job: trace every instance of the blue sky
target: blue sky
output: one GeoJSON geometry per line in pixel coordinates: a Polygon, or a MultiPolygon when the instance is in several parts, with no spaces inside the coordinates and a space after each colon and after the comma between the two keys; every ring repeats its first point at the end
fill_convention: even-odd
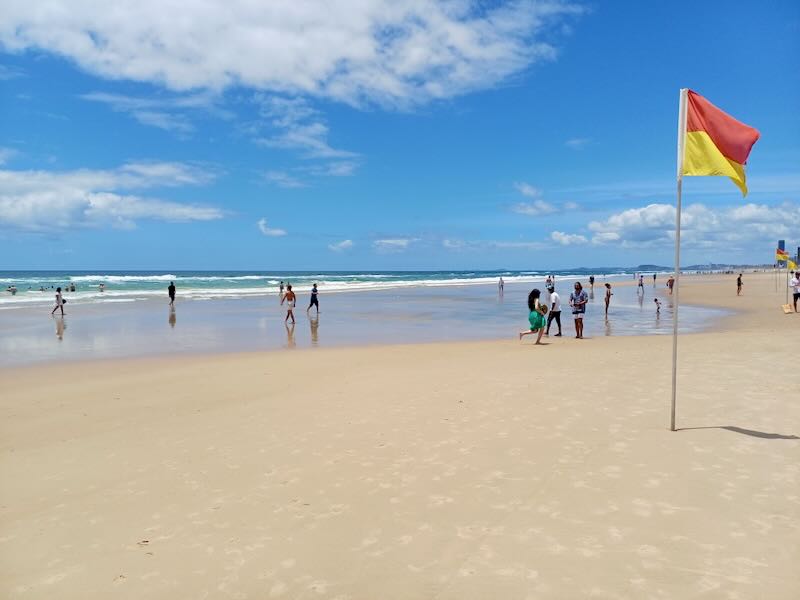
{"type": "Polygon", "coordinates": [[[147,0],[106,12],[85,0],[34,10],[34,3],[11,1],[0,20],[0,265],[0,269],[412,269],[547,268],[671,263],[678,89],[687,86],[762,133],[748,164],[749,195],[745,200],[727,178],[687,178],[684,184],[684,262],[770,262],[777,237],[800,246],[800,77],[800,6],[796,2],[750,3],[709,2],[503,3],[370,1],[276,2],[255,13],[246,1],[219,5],[147,0]]]}

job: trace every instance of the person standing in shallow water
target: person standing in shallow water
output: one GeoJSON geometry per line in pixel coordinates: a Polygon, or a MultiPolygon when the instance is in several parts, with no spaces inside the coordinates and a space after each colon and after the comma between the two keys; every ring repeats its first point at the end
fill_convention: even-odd
{"type": "Polygon", "coordinates": [[[168,294],[170,299],[169,306],[171,307],[175,306],[174,305],[176,290],[176,286],[175,288],[174,282],[171,281],[169,286],[168,287],[168,294]]]}
{"type": "Polygon", "coordinates": [[[613,294],[611,290],[611,283],[605,283],[605,300],[604,298],[605,306],[605,314],[607,317],[611,298],[613,294]]]}
{"type": "Polygon", "coordinates": [[[528,299],[529,319],[530,329],[518,333],[520,342],[524,336],[538,332],[536,343],[534,344],[541,345],[541,341],[545,328],[546,324],[544,315],[547,313],[547,306],[540,303],[540,290],[535,288],[530,293],[528,299]]]}
{"type": "Polygon", "coordinates": [[[316,306],[316,312],[317,316],[319,313],[318,290],[316,282],[312,287],[310,298],[310,303],[307,309],[308,314],[312,306],[316,306]]]}
{"type": "Polygon", "coordinates": [[[588,301],[588,296],[579,281],[574,284],[574,292],[571,293],[569,303],[572,308],[573,316],[575,324],[576,336],[577,339],[583,339],[584,324],[583,320],[585,313],[585,307],[588,301]]]}
{"type": "Polygon", "coordinates": [[[55,300],[56,304],[54,308],[51,313],[52,316],[56,311],[60,309],[62,317],[65,313],[63,307],[64,302],[60,286],[56,290],[55,300]]]}
{"type": "Polygon", "coordinates": [[[295,318],[293,312],[296,302],[296,296],[292,289],[291,284],[287,284],[286,289],[286,294],[282,297],[281,302],[282,306],[286,301],[287,305],[287,313],[285,319],[285,324],[290,318],[293,325],[295,322],[295,318]]]}

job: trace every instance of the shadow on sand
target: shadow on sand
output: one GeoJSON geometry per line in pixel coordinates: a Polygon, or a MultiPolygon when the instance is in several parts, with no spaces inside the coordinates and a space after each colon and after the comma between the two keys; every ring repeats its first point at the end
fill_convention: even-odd
{"type": "Polygon", "coordinates": [[[787,440],[796,439],[800,439],[800,437],[793,435],[786,435],[775,433],[770,433],[747,429],[735,426],[708,426],[704,427],[696,427],[678,428],[677,431],[697,430],[706,429],[722,429],[754,437],[765,439],[783,439],[787,440]]]}

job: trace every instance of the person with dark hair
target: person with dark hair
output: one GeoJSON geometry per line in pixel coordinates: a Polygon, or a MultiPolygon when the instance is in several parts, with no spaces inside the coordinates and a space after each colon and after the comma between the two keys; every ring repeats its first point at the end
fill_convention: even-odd
{"type": "Polygon", "coordinates": [[[569,304],[572,308],[573,316],[575,324],[576,336],[577,339],[583,339],[583,332],[584,328],[583,319],[588,301],[587,293],[584,291],[580,282],[576,282],[574,285],[574,292],[570,294],[569,304]]]}
{"type": "Polygon", "coordinates": [[[530,329],[519,333],[520,342],[524,336],[534,333],[538,333],[537,339],[535,344],[540,345],[543,334],[546,326],[545,315],[548,309],[546,305],[540,303],[540,297],[541,293],[539,289],[534,288],[530,293],[528,297],[528,304],[530,329]]]}
{"type": "Polygon", "coordinates": [[[171,281],[169,286],[168,287],[168,293],[170,300],[169,305],[170,307],[174,306],[175,296],[176,292],[176,288],[174,284],[175,283],[171,281]]]}
{"type": "Polygon", "coordinates": [[[736,281],[737,287],[737,296],[741,295],[742,288],[743,284],[742,279],[742,275],[740,272],[739,274],[736,281]]]}
{"type": "Polygon", "coordinates": [[[550,305],[547,320],[547,327],[544,335],[549,336],[550,327],[553,320],[556,321],[558,328],[558,332],[554,337],[558,337],[562,336],[561,315],[561,304],[560,297],[553,286],[547,288],[550,296],[549,301],[550,305]]]}
{"type": "Polygon", "coordinates": [[[797,304],[800,299],[800,271],[794,272],[794,277],[790,281],[789,285],[792,289],[793,293],[793,306],[796,313],[798,312],[797,304]]]}
{"type": "Polygon", "coordinates": [[[292,284],[287,284],[286,288],[286,292],[281,301],[281,305],[283,305],[285,301],[287,305],[287,312],[285,320],[285,324],[290,318],[293,325],[295,322],[295,318],[293,313],[296,303],[296,296],[292,289],[292,284]]]}
{"type": "Polygon", "coordinates": [[[52,316],[56,311],[60,309],[62,317],[64,313],[63,305],[66,301],[63,299],[61,287],[58,287],[56,290],[55,300],[56,304],[54,308],[51,313],[52,316]]]}
{"type": "Polygon", "coordinates": [[[611,290],[611,284],[607,282],[604,284],[606,289],[605,294],[604,303],[605,301],[605,314],[607,317],[611,298],[613,294],[611,290]]]}
{"type": "Polygon", "coordinates": [[[307,313],[309,312],[312,306],[316,306],[316,313],[318,316],[319,312],[318,290],[316,282],[314,283],[311,290],[310,299],[310,303],[307,309],[307,313]]]}

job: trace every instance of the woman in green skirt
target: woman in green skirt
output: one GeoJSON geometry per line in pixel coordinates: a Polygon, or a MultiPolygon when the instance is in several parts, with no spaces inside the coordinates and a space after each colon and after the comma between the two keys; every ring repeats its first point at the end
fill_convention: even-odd
{"type": "Polygon", "coordinates": [[[530,329],[519,333],[519,338],[521,341],[524,336],[538,332],[536,344],[540,344],[540,341],[543,335],[546,324],[545,316],[547,312],[547,306],[540,303],[540,297],[541,293],[539,289],[534,288],[530,293],[528,297],[529,319],[530,329]]]}

